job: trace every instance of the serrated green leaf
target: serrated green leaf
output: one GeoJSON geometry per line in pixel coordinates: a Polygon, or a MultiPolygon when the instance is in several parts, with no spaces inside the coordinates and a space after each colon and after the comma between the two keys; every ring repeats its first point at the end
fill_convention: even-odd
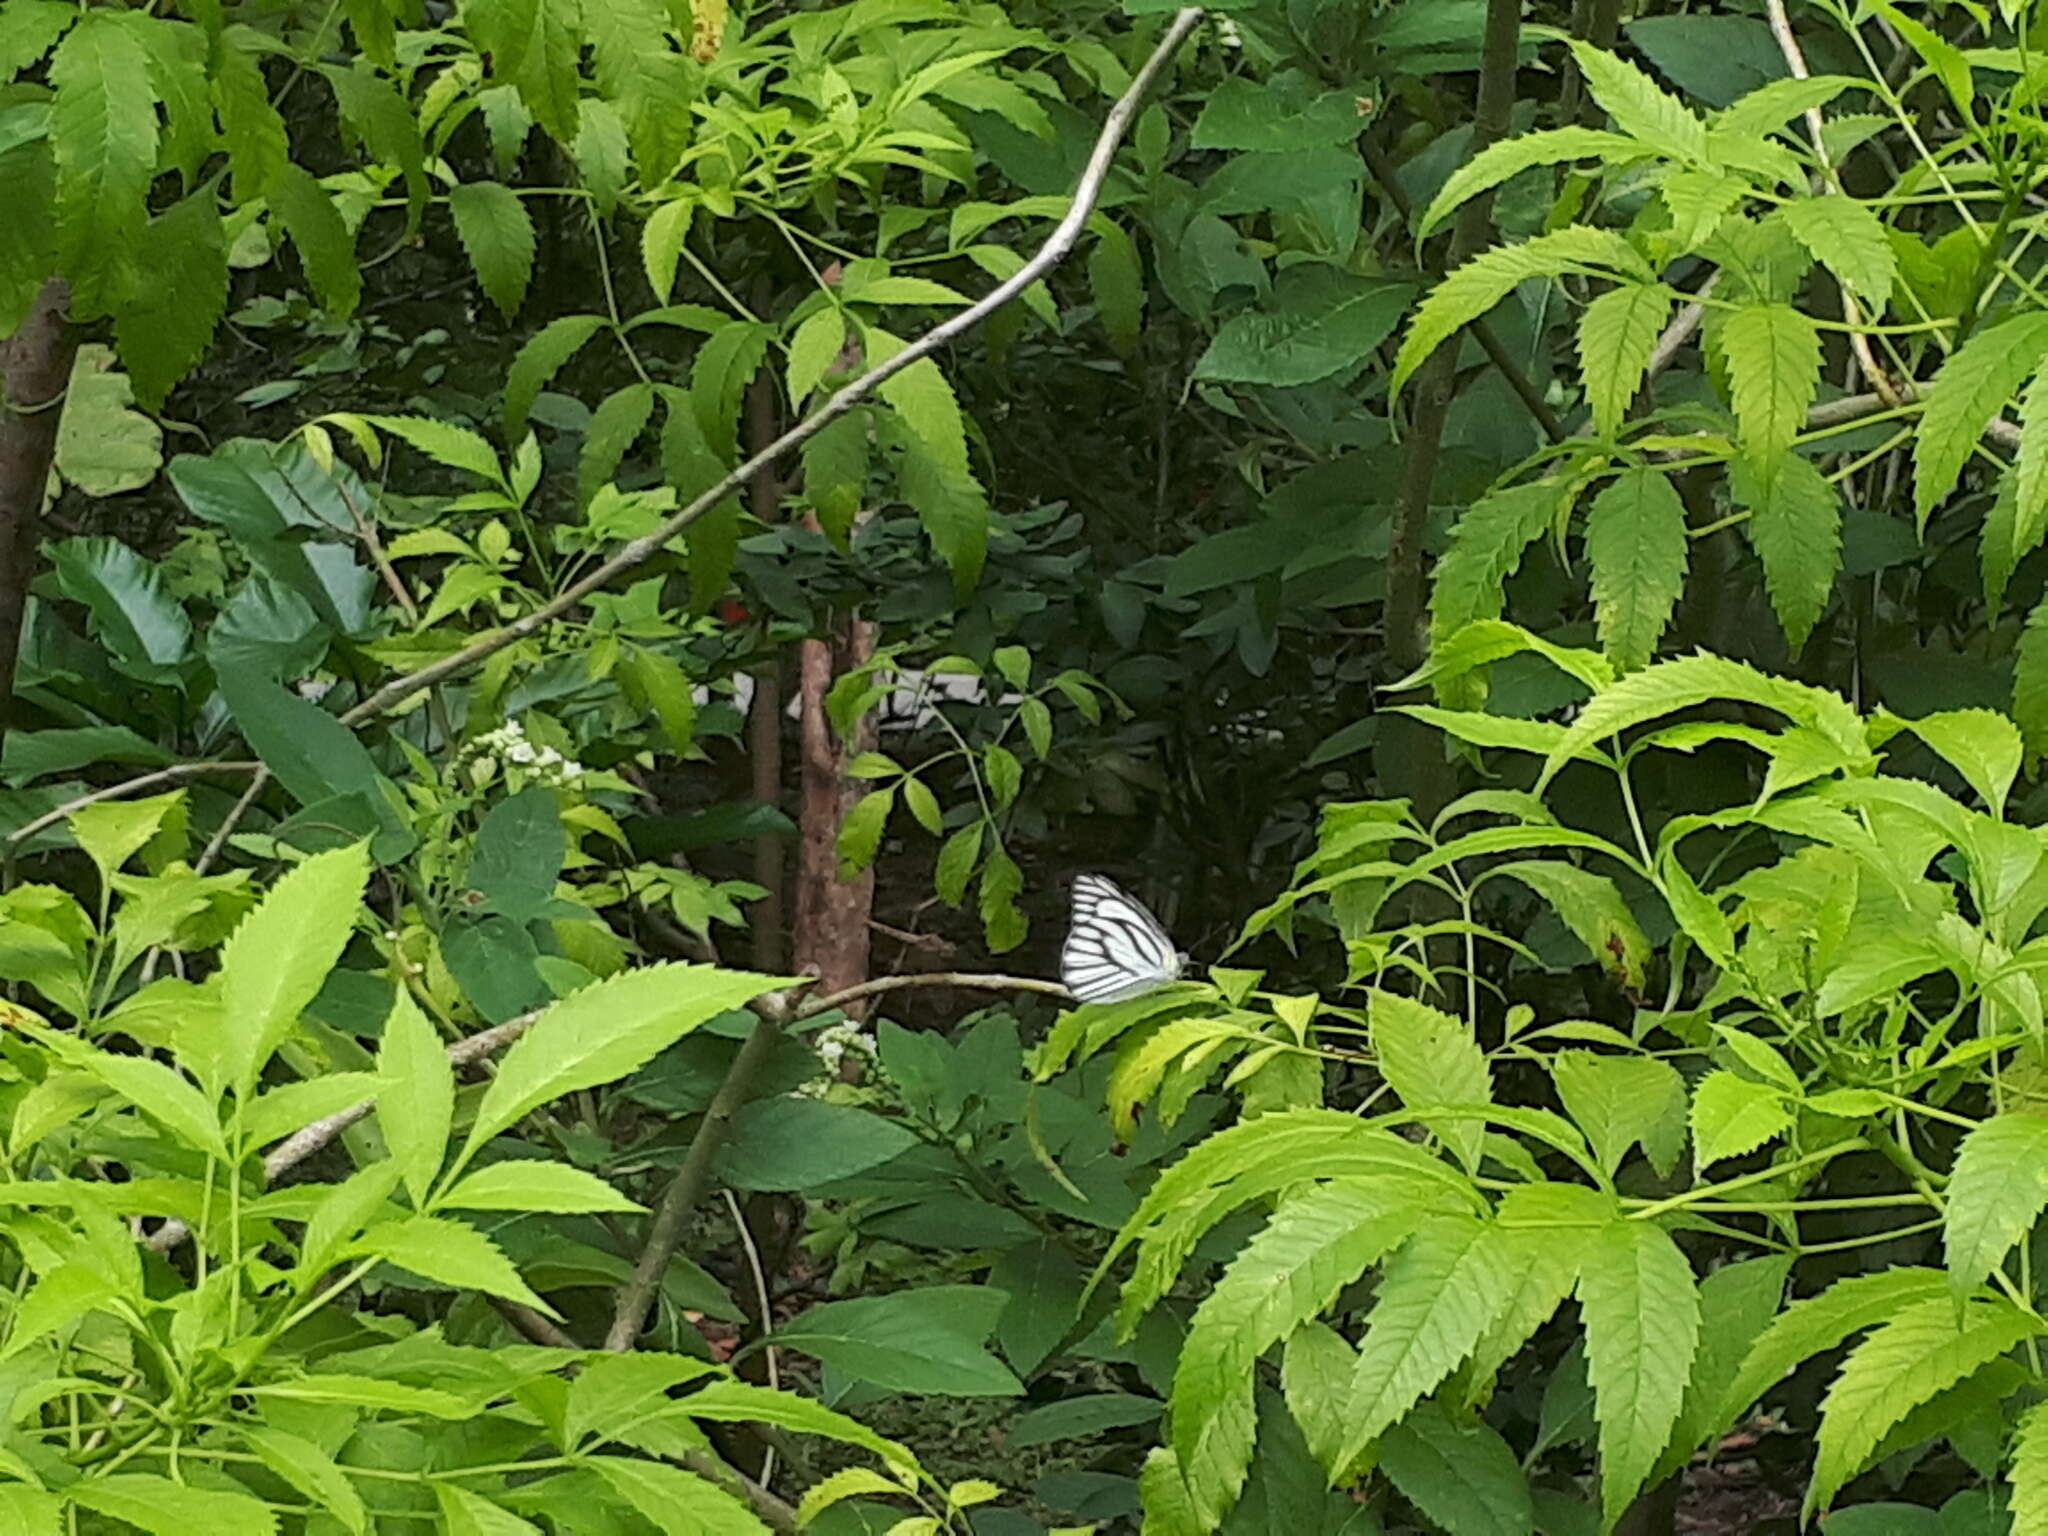
{"type": "Polygon", "coordinates": [[[574,141],[579,123],[579,79],[577,65],[582,42],[577,29],[583,7],[578,0],[467,0],[461,17],[480,53],[488,54],[493,77],[514,85],[523,104],[557,142],[566,145],[574,141]]]}
{"type": "Polygon", "coordinates": [[[1122,228],[1105,220],[1096,229],[1099,239],[1091,249],[1086,267],[1095,308],[1113,347],[1121,357],[1134,353],[1142,330],[1146,294],[1143,271],[1136,245],[1122,228]]]}
{"type": "Polygon", "coordinates": [[[690,403],[706,442],[722,460],[729,463],[738,456],[738,423],[746,388],[761,366],[769,344],[770,328],[752,320],[728,323],[705,340],[692,363],[690,403]]]}
{"type": "Polygon", "coordinates": [[[872,418],[866,410],[857,408],[827,425],[804,443],[800,451],[804,472],[804,491],[818,517],[820,527],[842,551],[848,549],[854,520],[864,504],[872,452],[870,436],[872,418]]]}
{"type": "Polygon", "coordinates": [[[1263,1231],[1246,1244],[1196,1312],[1175,1370],[1172,1403],[1172,1438],[1195,1508],[1214,1524],[1235,1504],[1251,1464],[1256,1425],[1254,1390],[1257,1361],[1272,1346],[1327,1308],[1340,1290],[1410,1235],[1422,1211],[1375,1196],[1371,1191],[1337,1184],[1317,1187],[1280,1205],[1263,1231]]]}
{"type": "Polygon", "coordinates": [[[427,1216],[417,1216],[370,1226],[352,1245],[353,1252],[386,1260],[423,1277],[466,1290],[475,1290],[530,1306],[550,1316],[560,1316],[530,1289],[498,1245],[479,1231],[460,1222],[427,1216]]]}
{"type": "Polygon", "coordinates": [[[151,294],[143,303],[121,305],[114,314],[120,356],[133,383],[136,398],[147,410],[159,410],[171,388],[204,358],[226,306],[228,275],[227,253],[214,195],[209,189],[179,202],[149,223],[138,240],[141,259],[150,276],[151,294]],[[165,291],[178,294],[177,304],[162,303],[165,291]]]}
{"type": "Polygon", "coordinates": [[[358,1536],[369,1530],[369,1514],[362,1500],[334,1460],[316,1444],[297,1435],[268,1426],[242,1425],[236,1431],[271,1471],[311,1499],[322,1510],[358,1536]]]}
{"type": "MultiPolygon", "coordinates": [[[[1492,1102],[1492,1083],[1487,1064],[1467,1024],[1421,1002],[1390,992],[1374,991],[1369,1002],[1373,1045],[1380,1073],[1408,1108],[1421,1112],[1446,1106],[1483,1107],[1492,1102]]],[[[1483,1122],[1468,1115],[1447,1116],[1424,1121],[1454,1151],[1468,1171],[1476,1169],[1485,1131],[1483,1122]]]]}
{"type": "Polygon", "coordinates": [[[497,454],[480,434],[454,424],[420,416],[375,415],[362,418],[372,425],[398,438],[442,464],[471,473],[499,489],[505,485],[497,454]]]}
{"type": "Polygon", "coordinates": [[[1788,304],[1752,304],[1733,312],[1721,327],[1720,336],[1731,380],[1733,403],[1749,465],[1755,475],[1759,494],[1772,494],[1776,476],[1786,464],[1796,436],[1802,431],[1816,391],[1821,357],[1819,334],[1810,318],[1788,304]]]}
{"type": "Polygon", "coordinates": [[[1658,337],[1676,296],[1662,283],[1620,286],[1596,297],[1584,308],[1578,332],[1578,349],[1587,397],[1596,429],[1611,437],[1620,432],[1630,405],[1639,390],[1658,337]]]}
{"type": "Polygon", "coordinates": [[[1490,145],[1455,170],[1433,198],[1416,229],[1417,239],[1428,238],[1462,204],[1532,168],[1590,159],[1614,168],[1648,155],[1648,147],[1624,135],[1577,126],[1521,134],[1490,145]]]}
{"type": "Polygon", "coordinates": [[[523,301],[532,272],[535,253],[535,238],[532,221],[519,197],[510,188],[496,181],[456,185],[447,196],[459,238],[485,291],[499,311],[509,317],[516,313],[523,301]]]}
{"type": "Polygon", "coordinates": [[[397,1163],[416,1208],[423,1209],[444,1159],[453,1118],[455,1082],[442,1040],[405,988],[399,987],[384,1028],[376,1063],[383,1082],[379,1098],[379,1124],[392,1159],[397,1163]]]}
{"type": "Polygon", "coordinates": [[[466,1175],[435,1203],[438,1210],[482,1210],[575,1213],[631,1212],[644,1209],[622,1195],[597,1176],[566,1164],[516,1158],[493,1164],[466,1175]]]}
{"type": "Polygon", "coordinates": [[[2039,1331],[2031,1317],[2007,1301],[1969,1302],[1959,1308],[1950,1296],[1922,1302],[1894,1316],[1852,1351],[1822,1402],[1814,1469],[1806,1500],[1808,1511],[1826,1510],[1841,1487],[1864,1469],[1885,1435],[1909,1413],[2039,1331]]]}
{"type": "Polygon", "coordinates": [[[1686,163],[1702,163],[1708,160],[1705,125],[1683,104],[1660,87],[1638,67],[1615,54],[1578,40],[1568,42],[1590,93],[1623,132],[1666,155],[1686,163]]]}
{"type": "Polygon", "coordinates": [[[284,227],[297,251],[308,282],[319,300],[339,317],[352,316],[361,298],[361,272],[355,256],[353,237],[327,193],[309,173],[290,161],[278,167],[267,195],[271,210],[284,227]]]}
{"type": "Polygon", "coordinates": [[[1732,1423],[1798,1364],[1837,1345],[1852,1335],[1935,1299],[1952,1307],[1946,1275],[1934,1269],[1904,1267],[1842,1279],[1817,1295],[1797,1301],[1779,1315],[1745,1353],[1743,1361],[1720,1403],[1719,1422],[1732,1423]]]}
{"type": "Polygon", "coordinates": [[[1598,1423],[1603,1508],[1611,1522],[1634,1498],[1663,1449],[1681,1408],[1700,1333],[1700,1301],[1690,1266],[1669,1235],[1649,1222],[1623,1219],[1613,1222],[1592,1241],[1577,1286],[1598,1423]]]}
{"type": "Polygon", "coordinates": [[[57,229],[63,274],[70,280],[72,316],[91,320],[125,303],[140,276],[134,260],[147,215],[145,197],[156,168],[159,143],[158,97],[145,48],[120,11],[94,9],[84,12],[59,43],[48,67],[54,94],[49,122],[57,169],[57,229]]]}
{"type": "Polygon", "coordinates": [[[480,1494],[451,1483],[442,1482],[433,1485],[443,1530],[450,1536],[543,1536],[542,1528],[480,1494]]]}
{"type": "Polygon", "coordinates": [[[1750,512],[1746,531],[1764,567],[1767,590],[1793,652],[1799,652],[1827,605],[1840,567],[1842,508],[1838,491],[1811,462],[1787,450],[1769,475],[1759,474],[1745,455],[1730,464],[1730,498],[1750,512]]]}
{"type": "Polygon", "coordinates": [[[789,341],[786,377],[790,401],[800,408],[818,386],[843,349],[847,334],[844,314],[837,308],[829,305],[816,311],[797,327],[789,341]]]}
{"type": "Polygon", "coordinates": [[[2004,817],[2007,799],[2023,763],[2023,741],[2019,729],[2006,716],[1989,709],[1954,709],[1927,715],[1907,723],[1907,728],[1961,775],[1994,816],[2004,817]]]}
{"type": "Polygon", "coordinates": [[[2011,1536],[2039,1536],[2048,1529],[2048,1403],[2038,1403],[2026,1410],[2016,1425],[2008,1477],[2012,1490],[2011,1514],[2012,1518],[2011,1536]]]}
{"type": "Polygon", "coordinates": [[[1636,251],[1618,232],[1575,224],[1515,245],[1496,247],[1467,262],[1434,287],[1415,312],[1399,350],[1391,385],[1394,394],[1444,341],[1470,321],[1488,312],[1517,285],[1532,278],[1570,274],[1651,282],[1656,276],[1636,251]]]}
{"type": "Polygon", "coordinates": [[[598,1086],[635,1071],[658,1052],[709,1019],[785,983],[775,977],[689,964],[662,964],[623,972],[583,988],[553,1005],[506,1053],[477,1111],[463,1157],[541,1105],[580,1089],[598,1086]]]}
{"type": "Polygon", "coordinates": [[[949,906],[958,907],[964,899],[967,888],[979,859],[985,827],[983,821],[977,820],[953,833],[943,845],[936,864],[934,879],[936,892],[949,906]]]}
{"type": "Polygon", "coordinates": [[[572,315],[556,318],[530,337],[519,351],[507,373],[502,404],[502,417],[507,441],[515,443],[525,435],[528,418],[536,398],[557,373],[606,322],[601,315],[572,315]]]}
{"type": "Polygon", "coordinates": [[[1681,250],[1696,250],[1710,242],[1728,215],[1736,209],[1750,193],[1750,183],[1738,176],[1706,171],[1675,171],[1665,176],[1659,186],[1659,195],[1671,219],[1671,238],[1681,250]]]}
{"type": "Polygon", "coordinates": [[[2037,546],[2048,531],[2048,371],[2036,373],[2022,400],[2019,444],[2013,476],[2015,501],[2011,559],[2014,565],[2037,546]]]}
{"type": "Polygon", "coordinates": [[[662,203],[648,218],[642,230],[641,243],[642,262],[651,287],[659,301],[666,304],[673,289],[676,270],[689,229],[695,205],[694,199],[679,198],[662,203]]]}
{"type": "Polygon", "coordinates": [[[1881,312],[1889,300],[1897,270],[1895,253],[1881,222],[1866,204],[1848,196],[1837,193],[1794,199],[1782,206],[1778,215],[1815,260],[1835,274],[1874,314],[1881,312]]]}
{"type": "Polygon", "coordinates": [[[1412,291],[1406,283],[1359,278],[1330,267],[1293,268],[1274,290],[1271,310],[1239,314],[1227,319],[1194,367],[1197,379],[1279,387],[1306,385],[1331,377],[1366,360],[1395,327],[1412,291]]]}
{"type": "Polygon", "coordinates": [[[1959,1299],[1973,1294],[2048,1208],[2048,1119],[2029,1114],[2002,1114],[1985,1121],[1964,1138],[1954,1164],[1944,1222],[1945,1249],[1953,1286],[1959,1299]]]}
{"type": "Polygon", "coordinates": [[[1659,1154],[1669,1150],[1670,1158],[1653,1154],[1653,1162],[1663,1162],[1666,1174],[1683,1144],[1685,1085],[1671,1064],[1653,1058],[1600,1055],[1586,1050],[1565,1050],[1551,1058],[1550,1069],[1566,1111],[1587,1137],[1602,1168],[1612,1176],[1628,1152],[1639,1144],[1659,1154]],[[1679,1129],[1675,1144],[1669,1128],[1675,1123],[1679,1129]]]}
{"type": "Polygon", "coordinates": [[[2031,760],[2038,760],[2048,749],[2048,599],[2044,599],[2030,612],[2018,644],[2013,684],[2013,718],[2021,728],[2031,760]]]}
{"type": "Polygon", "coordinates": [[[357,843],[315,855],[284,875],[234,931],[222,951],[220,972],[222,1048],[218,1064],[222,1082],[247,1094],[258,1073],[297,1025],[301,1013],[317,994],[353,933],[369,872],[368,844],[357,843]]]}
{"type": "Polygon", "coordinates": [[[615,477],[626,454],[642,436],[652,417],[655,401],[655,388],[649,383],[633,383],[611,393],[597,406],[586,429],[578,464],[578,498],[585,503],[615,477]]]}
{"type": "Polygon", "coordinates": [[[1455,1422],[1440,1406],[1427,1402],[1387,1432],[1380,1445],[1379,1465],[1396,1488],[1434,1523],[1457,1536],[1522,1536],[1535,1528],[1529,1482],[1516,1455],[1496,1431],[1483,1422],[1455,1422]]]}
{"type": "Polygon", "coordinates": [[[35,66],[58,41],[79,14],[76,8],[59,0],[14,0],[0,16],[0,79],[9,79],[35,66]]]}
{"type": "Polygon", "coordinates": [[[218,1536],[275,1536],[277,1521],[270,1509],[253,1495],[197,1488],[151,1473],[119,1472],[81,1479],[63,1490],[67,1502],[129,1523],[155,1536],[187,1536],[198,1530],[218,1536]]]}
{"type": "Polygon", "coordinates": [[[1592,590],[1602,644],[1620,671],[1646,666],[1664,631],[1684,585],[1689,552],[1684,505],[1666,474],[1647,465],[1625,470],[1596,497],[1588,513],[1585,533],[1586,551],[1593,568],[1592,590]]]}
{"type": "Polygon", "coordinates": [[[2048,355],[2048,314],[2035,312],[2008,319],[1975,334],[1947,358],[1923,393],[1924,409],[1915,436],[1915,507],[1920,526],[1953,488],[1992,418],[2048,355]]]}
{"type": "Polygon", "coordinates": [[[273,105],[257,59],[266,41],[251,28],[238,24],[225,28],[214,44],[209,72],[211,92],[232,173],[234,201],[239,204],[268,196],[280,172],[289,160],[289,141],[283,119],[273,105]]]}
{"type": "MultiPolygon", "coordinates": [[[[881,396],[918,437],[937,464],[949,472],[966,477],[970,471],[964,418],[950,383],[933,360],[925,356],[879,386],[881,396]]],[[[874,368],[891,360],[903,350],[905,343],[885,331],[863,324],[861,334],[869,365],[874,368]]]]}
{"type": "Polygon", "coordinates": [[[1355,1368],[1346,1413],[1348,1429],[1337,1464],[1347,1466],[1463,1362],[1511,1299],[1517,1278],[1508,1267],[1508,1249],[1495,1225],[1462,1215],[1429,1216],[1384,1268],[1355,1368]]]}
{"type": "Polygon", "coordinates": [[[1431,595],[1431,635],[1437,642],[1448,640],[1476,620],[1499,618],[1505,603],[1505,581],[1517,570],[1528,547],[1550,530],[1567,505],[1570,485],[1557,478],[1491,490],[1462,513],[1452,531],[1450,546],[1436,562],[1431,595]]]}
{"type": "Polygon", "coordinates": [[[733,1533],[732,1536],[769,1536],[770,1529],[740,1499],[704,1478],[678,1467],[642,1459],[601,1456],[588,1458],[584,1464],[593,1469],[640,1514],[659,1528],[675,1528],[679,1521],[686,1528],[733,1533]]]}
{"type": "Polygon", "coordinates": [[[1702,1173],[1717,1162],[1749,1152],[1789,1130],[1793,1118],[1781,1092],[1728,1071],[1718,1070],[1707,1074],[1695,1087],[1691,1112],[1695,1170],[1702,1173]]]}

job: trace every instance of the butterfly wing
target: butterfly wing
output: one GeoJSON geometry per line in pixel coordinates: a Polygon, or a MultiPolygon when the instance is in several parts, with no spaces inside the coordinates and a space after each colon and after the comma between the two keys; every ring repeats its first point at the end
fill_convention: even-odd
{"type": "Polygon", "coordinates": [[[1061,956],[1062,982],[1081,1003],[1109,1003],[1135,997],[1180,977],[1183,962],[1168,933],[1140,903],[1102,875],[1083,874],[1073,884],[1071,924],[1061,956]]]}

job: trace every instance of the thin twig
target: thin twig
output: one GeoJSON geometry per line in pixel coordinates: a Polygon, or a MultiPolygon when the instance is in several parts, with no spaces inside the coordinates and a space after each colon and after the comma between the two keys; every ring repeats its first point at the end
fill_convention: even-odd
{"type": "Polygon", "coordinates": [[[995,289],[834,394],[809,418],[787,430],[650,533],[625,543],[610,557],[548,603],[457,652],[386,683],[339,718],[352,726],[384,713],[437,682],[457,674],[539,630],[620,575],[658,554],[678,535],[769,466],[859,404],[883,384],[969,330],[1045,276],[1070,253],[1101,194],[1118,146],[1155,78],[1203,16],[1200,7],[1179,10],[1161,40],[1107,116],[1067,212],[1039,250],[995,289]]]}
{"type": "Polygon", "coordinates": [[[10,849],[82,809],[99,802],[138,793],[163,785],[175,784],[214,773],[263,772],[260,762],[231,760],[183,763],[174,765],[79,796],[33,819],[6,835],[4,842],[10,849]]]}
{"type": "Polygon", "coordinates": [[[1026,992],[1066,999],[1072,996],[1061,983],[1038,978],[986,973],[931,972],[876,978],[824,996],[809,999],[796,1011],[795,1018],[808,1018],[869,996],[899,990],[926,987],[957,987],[977,990],[1026,992]]]}
{"type": "MultiPolygon", "coordinates": [[[[1792,77],[1808,80],[1811,73],[1792,27],[1783,0],[1765,0],[1770,28],[1792,77]]],[[[1852,329],[1849,334],[1850,348],[1862,372],[1888,407],[1900,403],[1899,391],[1874,356],[1867,333],[1852,329]]],[[[1825,122],[1819,107],[1809,107],[1803,116],[1820,171],[1813,181],[1816,192],[1832,182],[1838,193],[1845,190],[1826,146],[1825,122]]],[[[1855,295],[1844,284],[1840,290],[1845,319],[1853,326],[1861,321],[1861,307],[1855,295]]]]}
{"type": "Polygon", "coordinates": [[[268,783],[270,776],[267,768],[259,765],[248,786],[210,838],[194,867],[195,874],[204,876],[219,857],[236,828],[268,783]]]}
{"type": "MultiPolygon", "coordinates": [[[[760,1317],[760,1330],[768,1385],[772,1390],[780,1388],[779,1351],[773,1341],[772,1302],[765,1269],[759,1249],[737,1199],[729,1188],[721,1192],[730,1217],[736,1230],[755,1288],[760,1317]]],[[[772,1485],[775,1462],[775,1447],[771,1444],[766,1447],[758,1480],[764,1486],[772,1485]]]]}
{"type": "Polygon", "coordinates": [[[1719,276],[1718,271],[1708,276],[1695,293],[1694,300],[1684,305],[1667,325],[1655,344],[1645,371],[1644,388],[1667,368],[1700,327],[1704,317],[1704,305],[1701,301],[1711,294],[1719,276]]]}

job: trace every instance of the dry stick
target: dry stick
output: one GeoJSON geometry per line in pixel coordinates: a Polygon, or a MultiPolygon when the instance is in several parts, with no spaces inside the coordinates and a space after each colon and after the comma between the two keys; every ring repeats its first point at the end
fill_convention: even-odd
{"type": "Polygon", "coordinates": [[[616,553],[541,608],[453,654],[387,683],[339,717],[351,726],[380,715],[441,680],[461,672],[540,629],[625,572],[648,560],[688,527],[782,456],[852,409],[885,383],[974,326],[1045,276],[1069,254],[1094,207],[1125,129],[1160,69],[1203,16],[1201,7],[1188,7],[1177,12],[1160,43],[1111,110],[1078,184],[1069,210],[1037,253],[991,292],[835,393],[812,416],[781,434],[648,535],[624,543],[616,553]]]}

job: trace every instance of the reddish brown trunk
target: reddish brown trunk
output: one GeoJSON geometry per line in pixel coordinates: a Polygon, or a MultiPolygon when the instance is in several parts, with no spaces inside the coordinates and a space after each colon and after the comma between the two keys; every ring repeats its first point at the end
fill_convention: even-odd
{"type": "Polygon", "coordinates": [[[68,285],[54,278],[46,283],[13,337],[0,341],[0,739],[14,722],[14,679],[30,582],[35,574],[41,513],[54,454],[63,395],[77,351],[77,332],[67,319],[68,285]]]}
{"type": "Polygon", "coordinates": [[[871,659],[875,645],[875,625],[849,614],[835,621],[829,640],[806,640],[801,647],[802,759],[801,833],[796,904],[795,961],[800,970],[816,969],[825,993],[868,980],[874,881],[872,867],[850,880],[839,879],[837,840],[844,817],[865,790],[845,772],[854,754],[875,748],[873,717],[864,720],[851,742],[839,740],[825,712],[824,701],[837,677],[871,659]]]}

